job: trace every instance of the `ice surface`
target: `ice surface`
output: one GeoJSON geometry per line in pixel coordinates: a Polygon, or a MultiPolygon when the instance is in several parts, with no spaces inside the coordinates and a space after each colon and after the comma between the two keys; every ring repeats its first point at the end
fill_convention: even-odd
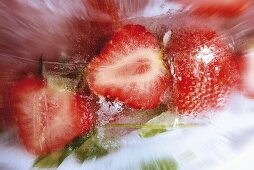
{"type": "Polygon", "coordinates": [[[113,120],[113,116],[117,114],[120,114],[124,109],[123,103],[116,101],[107,101],[104,97],[100,97],[98,102],[100,107],[98,111],[97,112],[98,118],[98,122],[100,125],[104,125],[112,120],[113,120]]]}
{"type": "MultiPolygon", "coordinates": [[[[253,142],[253,106],[253,102],[242,96],[236,95],[232,100],[232,106],[227,111],[221,112],[219,116],[215,117],[209,125],[207,126],[194,129],[186,129],[171,131],[153,138],[145,139],[141,139],[136,132],[130,134],[123,139],[121,144],[122,148],[118,151],[111,154],[101,159],[87,161],[80,165],[72,156],[65,160],[63,164],[58,168],[64,170],[69,168],[76,169],[81,169],[85,168],[90,169],[129,169],[131,167],[138,169],[139,163],[146,160],[162,157],[174,158],[178,161],[180,169],[187,169],[200,170],[200,168],[205,169],[217,169],[229,166],[230,167],[232,163],[231,159],[235,159],[244,162],[241,157],[247,154],[248,148],[252,148],[253,142]],[[244,105],[235,105],[234,102],[238,103],[240,101],[246,104],[244,105]]],[[[0,159],[0,164],[6,166],[12,164],[14,169],[18,167],[25,170],[28,169],[34,158],[26,153],[25,157],[23,152],[27,152],[14,145],[8,146],[1,144],[1,149],[5,156],[0,159]],[[18,158],[21,153],[24,157],[23,159],[18,158]],[[20,159],[20,161],[15,161],[16,159],[20,159]]],[[[245,162],[246,169],[250,169],[254,166],[249,162],[245,162]]]]}
{"type": "MultiPolygon", "coordinates": [[[[63,63],[59,60],[63,55],[72,62],[64,66],[70,71],[81,69],[98,53],[103,45],[110,37],[122,24],[133,23],[143,25],[160,39],[164,36],[165,32],[180,25],[185,25],[201,23],[205,20],[205,24],[221,28],[221,32],[230,28],[226,35],[230,35],[235,50],[253,39],[253,10],[238,18],[232,19],[226,23],[224,19],[213,20],[206,18],[200,21],[194,17],[187,17],[182,9],[182,5],[168,0],[131,0],[125,1],[105,0],[103,6],[99,0],[53,1],[54,0],[32,1],[15,0],[0,2],[0,97],[0,128],[3,114],[10,114],[8,89],[13,82],[29,72],[36,72],[38,68],[38,59],[42,55],[51,74],[63,74],[59,66],[63,63]],[[119,22],[114,21],[120,18],[119,22]],[[120,11],[115,11],[118,7],[120,11]]],[[[168,132],[149,139],[141,139],[135,130],[120,140],[122,148],[118,151],[100,159],[88,161],[81,165],[72,156],[68,157],[58,169],[134,169],[138,167],[138,163],[151,158],[160,157],[172,157],[178,161],[180,169],[215,169],[226,165],[230,166],[232,158],[239,160],[253,144],[253,117],[254,105],[252,100],[238,94],[231,100],[231,104],[223,111],[210,116],[204,122],[208,125],[193,129],[180,129],[168,132]]],[[[9,143],[1,136],[4,142],[0,143],[1,156],[0,161],[0,169],[26,170],[31,167],[35,157],[25,151],[21,144],[9,143]]],[[[123,103],[112,101],[108,101],[100,97],[99,102],[100,108],[97,113],[99,117],[100,126],[106,124],[115,116],[122,113],[124,109],[123,103]]],[[[135,123],[144,118],[142,114],[135,121],[131,116],[124,120],[135,123]]],[[[248,169],[253,169],[252,164],[247,161],[248,169]]],[[[187,117],[186,122],[193,118],[187,117]]]]}

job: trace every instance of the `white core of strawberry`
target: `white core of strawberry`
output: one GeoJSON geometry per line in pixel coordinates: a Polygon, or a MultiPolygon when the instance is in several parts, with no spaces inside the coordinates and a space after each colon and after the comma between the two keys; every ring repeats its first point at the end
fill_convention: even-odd
{"type": "Polygon", "coordinates": [[[70,114],[72,110],[71,111],[70,102],[72,97],[73,97],[71,93],[66,91],[56,91],[56,89],[50,88],[45,88],[40,90],[23,97],[22,101],[26,101],[21,103],[18,107],[21,109],[23,113],[26,113],[25,120],[32,126],[29,128],[33,129],[33,143],[37,144],[41,149],[45,142],[50,143],[54,143],[58,135],[61,136],[63,132],[65,134],[72,133],[65,130],[65,129],[72,125],[72,119],[70,114]],[[30,98],[30,100],[26,99],[30,98]],[[52,139],[52,135],[54,136],[52,139]]]}
{"type": "MultiPolygon", "coordinates": [[[[70,118],[72,112],[70,104],[72,100],[72,96],[71,92],[63,91],[61,91],[55,92],[55,89],[49,89],[49,92],[47,93],[55,94],[48,100],[51,100],[51,105],[55,105],[56,109],[54,110],[57,111],[56,116],[53,116],[53,119],[49,120],[50,121],[48,127],[47,131],[46,132],[46,136],[48,136],[52,135],[52,132],[58,132],[53,135],[57,135],[62,136],[61,133],[68,135],[69,132],[65,129],[68,129],[69,126],[72,126],[72,118],[70,118]],[[61,132],[59,132],[59,129],[61,129],[61,132]],[[63,123],[64,121],[64,125],[63,123]]],[[[50,112],[50,110],[47,111],[50,112]]]]}
{"type": "Polygon", "coordinates": [[[147,83],[151,81],[152,82],[157,79],[158,79],[159,76],[165,75],[166,70],[164,64],[163,66],[162,60],[160,57],[160,50],[143,48],[130,53],[130,54],[126,56],[122,56],[114,57],[117,59],[114,62],[108,65],[102,66],[98,68],[97,69],[95,80],[95,84],[109,85],[112,86],[120,87],[131,84],[136,83],[139,87],[141,89],[146,89],[147,83]],[[128,72],[123,75],[119,75],[119,70],[123,69],[124,67],[128,67],[128,65],[139,64],[140,64],[139,60],[145,61],[149,65],[149,69],[146,71],[142,73],[130,74],[128,74],[128,72]]]}

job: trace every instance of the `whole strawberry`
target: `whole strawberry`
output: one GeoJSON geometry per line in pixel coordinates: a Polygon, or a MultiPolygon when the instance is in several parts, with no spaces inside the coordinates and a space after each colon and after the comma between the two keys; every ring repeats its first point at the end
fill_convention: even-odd
{"type": "Polygon", "coordinates": [[[165,57],[168,62],[173,79],[172,86],[172,95],[174,106],[178,113],[183,114],[194,114],[218,109],[224,105],[231,91],[233,90],[238,78],[238,74],[235,61],[229,48],[225,42],[220,38],[216,31],[206,27],[186,27],[174,29],[166,35],[170,35],[169,40],[165,42],[165,57]]]}

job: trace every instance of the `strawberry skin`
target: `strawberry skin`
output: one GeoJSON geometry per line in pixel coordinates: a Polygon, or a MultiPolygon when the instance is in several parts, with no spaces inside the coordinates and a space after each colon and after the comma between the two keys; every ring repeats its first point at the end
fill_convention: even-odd
{"type": "Polygon", "coordinates": [[[93,114],[94,108],[88,100],[77,94],[66,90],[48,86],[46,81],[42,80],[42,79],[31,76],[17,82],[11,91],[13,103],[13,110],[19,131],[20,138],[28,150],[29,151],[37,155],[41,155],[46,154],[63,147],[74,139],[74,138],[86,133],[92,128],[94,122],[94,118],[93,114]]]}
{"type": "Polygon", "coordinates": [[[251,44],[249,45],[243,49],[241,51],[236,57],[239,71],[241,78],[239,83],[240,85],[239,89],[241,93],[245,96],[249,98],[254,99],[254,83],[253,85],[254,79],[253,80],[254,74],[254,66],[253,68],[254,60],[254,51],[253,44],[251,44]]]}
{"type": "Polygon", "coordinates": [[[218,109],[222,107],[225,103],[229,93],[236,86],[236,81],[239,77],[235,61],[230,50],[224,42],[219,37],[215,31],[209,28],[197,28],[194,27],[190,28],[180,28],[173,30],[170,39],[166,44],[165,51],[165,56],[168,61],[173,78],[171,94],[175,104],[177,112],[181,114],[194,114],[218,109]]]}
{"type": "Polygon", "coordinates": [[[251,0],[206,0],[182,0],[180,2],[185,3],[183,4],[190,5],[191,3],[191,8],[190,8],[194,14],[196,14],[200,16],[211,16],[215,15],[221,17],[228,17],[226,18],[235,17],[241,15],[249,6],[251,4],[251,0]]]}
{"type": "Polygon", "coordinates": [[[230,18],[231,17],[235,17],[240,15],[245,11],[248,6],[250,2],[249,0],[227,0],[230,2],[227,2],[223,0],[218,0],[214,2],[212,1],[206,2],[197,7],[193,12],[199,15],[208,16],[216,15],[222,17],[226,17],[230,18]]]}
{"type": "Polygon", "coordinates": [[[126,25],[113,35],[112,39],[104,46],[99,55],[94,58],[89,64],[87,70],[87,80],[90,88],[95,94],[100,95],[121,101],[130,107],[138,109],[142,108],[147,109],[155,108],[160,102],[160,97],[167,87],[168,80],[168,76],[166,68],[163,63],[162,58],[162,54],[157,40],[150,32],[146,31],[144,27],[139,25],[126,25]]]}

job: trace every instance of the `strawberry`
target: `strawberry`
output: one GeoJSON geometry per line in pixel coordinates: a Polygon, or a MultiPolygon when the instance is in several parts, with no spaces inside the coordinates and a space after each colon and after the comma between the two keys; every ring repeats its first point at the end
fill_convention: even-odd
{"type": "Polygon", "coordinates": [[[193,7],[192,8],[193,12],[196,14],[204,16],[209,16],[216,15],[222,17],[233,17],[241,15],[246,9],[249,5],[250,4],[250,0],[212,0],[214,1],[206,0],[194,0],[196,1],[191,1],[193,7]]]}
{"type": "Polygon", "coordinates": [[[154,108],[160,103],[160,97],[167,87],[168,78],[167,71],[162,60],[162,54],[157,39],[141,25],[126,25],[114,34],[110,42],[106,43],[100,54],[93,59],[89,64],[87,68],[87,80],[90,88],[95,94],[114,99],[116,99],[123,102],[130,107],[138,109],[143,108],[149,109],[154,108]]]}
{"type": "Polygon", "coordinates": [[[171,92],[175,107],[180,114],[194,114],[217,109],[222,107],[226,101],[229,92],[233,90],[237,80],[239,77],[235,61],[229,48],[220,38],[216,32],[210,28],[194,26],[193,27],[179,28],[172,30],[171,35],[166,43],[165,52],[165,57],[168,61],[173,78],[172,91],[171,92]]]}
{"type": "Polygon", "coordinates": [[[20,137],[28,150],[33,153],[39,155],[46,154],[63,147],[77,137],[88,132],[92,127],[94,122],[94,118],[93,114],[94,108],[87,98],[82,97],[82,96],[59,87],[48,84],[46,80],[32,76],[31,76],[17,82],[14,86],[11,91],[13,103],[13,109],[20,137]]]}
{"type": "Polygon", "coordinates": [[[254,51],[253,44],[251,44],[248,46],[244,48],[239,55],[237,55],[238,68],[241,75],[240,84],[240,90],[245,96],[249,98],[254,99],[254,88],[253,81],[254,75],[253,77],[254,70],[253,63],[254,65],[254,60],[253,55],[254,57],[254,51]]]}

